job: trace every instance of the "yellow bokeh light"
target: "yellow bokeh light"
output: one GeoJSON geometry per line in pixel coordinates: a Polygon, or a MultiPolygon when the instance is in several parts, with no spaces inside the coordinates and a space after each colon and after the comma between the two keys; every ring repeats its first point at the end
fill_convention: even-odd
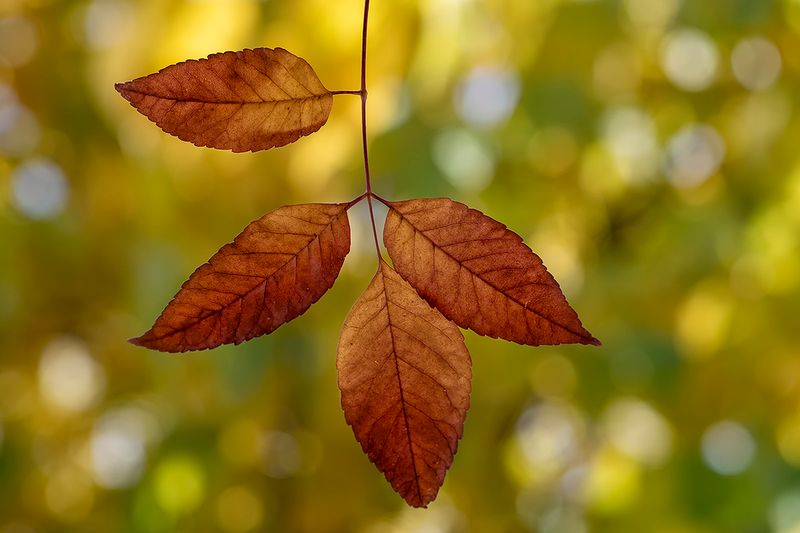
{"type": "Polygon", "coordinates": [[[787,462],[796,467],[800,467],[800,414],[796,414],[781,421],[776,428],[776,441],[781,455],[787,462]]]}
{"type": "Polygon", "coordinates": [[[218,443],[219,450],[223,458],[232,465],[244,468],[256,466],[260,460],[260,449],[261,429],[256,421],[249,419],[241,419],[228,424],[221,433],[218,443]]]}
{"type": "Polygon", "coordinates": [[[223,2],[216,1],[200,2],[187,2],[182,4],[180,12],[170,19],[174,26],[159,33],[165,38],[157,49],[156,63],[163,65],[175,62],[175,58],[202,58],[216,51],[240,49],[244,38],[258,19],[258,4],[250,0],[227,0],[223,2]]]}
{"type": "Polygon", "coordinates": [[[369,117],[368,130],[371,135],[378,135],[384,133],[400,124],[406,117],[408,113],[407,104],[405,100],[404,85],[401,80],[394,78],[376,80],[369,92],[369,117]]]}
{"type": "Polygon", "coordinates": [[[157,466],[155,472],[154,486],[156,499],[159,505],[169,514],[176,516],[187,514],[196,509],[203,501],[205,490],[205,476],[203,471],[196,461],[186,456],[179,455],[166,459],[157,466]]]}
{"type": "Polygon", "coordinates": [[[231,533],[244,533],[255,530],[261,525],[264,518],[264,509],[259,497],[246,487],[233,487],[224,491],[218,498],[216,504],[216,515],[218,524],[221,529],[231,533]]]}
{"type": "Polygon", "coordinates": [[[31,380],[24,374],[18,371],[12,370],[6,370],[0,373],[0,418],[8,420],[11,419],[17,419],[27,414],[33,406],[35,398],[34,395],[35,387],[31,380]]]}
{"type": "Polygon", "coordinates": [[[611,100],[624,99],[635,93],[641,83],[642,74],[642,62],[636,47],[623,43],[616,43],[606,48],[597,56],[593,68],[593,87],[597,95],[602,98],[611,100]]]}
{"type": "Polygon", "coordinates": [[[683,355],[691,359],[706,359],[714,356],[723,346],[727,339],[732,312],[732,304],[730,295],[723,286],[712,284],[694,289],[679,307],[676,316],[676,328],[677,338],[682,350],[683,355]]]}
{"type": "Polygon", "coordinates": [[[621,454],[608,449],[603,449],[596,454],[591,463],[587,480],[583,491],[583,495],[589,508],[600,514],[613,515],[624,511],[634,504],[640,492],[641,486],[641,469],[635,461],[621,454]]]}
{"type": "Polygon", "coordinates": [[[765,291],[776,294],[787,293],[795,289],[800,283],[800,239],[798,235],[797,227],[792,221],[796,208],[792,204],[793,199],[789,198],[765,210],[755,219],[749,228],[748,243],[752,249],[756,258],[756,273],[761,286],[765,291]]]}
{"type": "Polygon", "coordinates": [[[551,397],[562,398],[570,397],[576,389],[578,378],[574,367],[570,360],[563,356],[555,354],[546,357],[541,360],[535,365],[531,374],[531,384],[534,390],[541,396],[551,398],[551,397]]]}
{"type": "Polygon", "coordinates": [[[12,169],[10,162],[4,159],[0,158],[0,208],[6,209],[9,203],[9,195],[8,193],[10,189],[9,185],[12,169]]]}
{"type": "Polygon", "coordinates": [[[780,91],[771,91],[766,93],[759,93],[736,99],[731,99],[726,105],[726,109],[723,115],[723,125],[731,158],[737,159],[762,156],[767,153],[775,141],[785,129],[790,119],[792,104],[789,96],[780,91]]]}
{"type": "Polygon", "coordinates": [[[580,178],[581,188],[591,194],[601,196],[610,200],[620,197],[625,191],[628,185],[619,171],[611,154],[603,143],[596,142],[585,148],[580,166],[580,178]]]}
{"type": "MultiPolygon", "coordinates": [[[[343,172],[344,168],[351,162],[359,141],[358,128],[356,121],[338,120],[327,124],[317,135],[304,139],[303,143],[292,148],[288,169],[288,180],[293,189],[304,197],[318,197],[325,194],[330,194],[337,188],[333,178],[343,172]]],[[[352,194],[351,190],[343,194],[352,194]]]]}
{"type": "Polygon", "coordinates": [[[434,101],[443,96],[459,62],[459,39],[464,23],[463,2],[459,0],[427,0],[420,7],[422,14],[423,25],[417,50],[409,74],[413,84],[419,89],[420,99],[434,101]]]}
{"type": "Polygon", "coordinates": [[[789,25],[794,32],[800,34],[800,0],[784,0],[785,15],[789,25]]]}
{"type": "Polygon", "coordinates": [[[624,0],[624,12],[628,21],[634,30],[638,31],[653,32],[657,32],[662,30],[668,26],[678,13],[680,9],[681,0],[624,0]]]}
{"type": "Polygon", "coordinates": [[[548,177],[556,177],[565,173],[575,164],[579,153],[579,148],[576,138],[567,128],[553,127],[537,131],[529,143],[528,151],[531,163],[536,171],[548,177]]]}
{"type": "Polygon", "coordinates": [[[66,522],[77,522],[86,517],[92,509],[94,502],[94,490],[90,478],[84,470],[73,465],[69,465],[58,469],[49,479],[45,488],[45,500],[49,511],[60,520],[66,522]]]}

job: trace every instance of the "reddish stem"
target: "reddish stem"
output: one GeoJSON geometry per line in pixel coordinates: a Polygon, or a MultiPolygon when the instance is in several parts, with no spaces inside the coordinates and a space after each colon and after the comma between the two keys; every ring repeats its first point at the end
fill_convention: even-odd
{"type": "MultiPolygon", "coordinates": [[[[391,207],[389,201],[374,193],[371,193],[371,196],[382,203],[387,207],[391,207]]],[[[363,197],[359,197],[359,201],[361,198],[363,197]]]]}
{"type": "Polygon", "coordinates": [[[346,204],[346,209],[348,210],[363,200],[367,195],[367,193],[362,193],[362,194],[352,200],[346,204]]]}
{"type": "Polygon", "coordinates": [[[368,149],[367,128],[367,99],[368,95],[366,74],[367,60],[368,21],[369,17],[370,0],[365,0],[362,30],[361,78],[361,88],[360,92],[361,100],[361,115],[362,141],[366,189],[365,193],[367,197],[374,241],[379,264],[382,259],[378,237],[372,201],[372,191],[368,149]]]}

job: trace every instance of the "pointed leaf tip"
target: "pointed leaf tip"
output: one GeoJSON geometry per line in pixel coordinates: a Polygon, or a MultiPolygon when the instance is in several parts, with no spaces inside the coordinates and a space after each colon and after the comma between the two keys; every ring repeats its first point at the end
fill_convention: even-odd
{"type": "Polygon", "coordinates": [[[386,202],[389,208],[384,233],[384,241],[395,268],[428,302],[457,324],[480,334],[528,345],[582,344],[599,346],[601,342],[583,327],[577,314],[569,305],[558,284],[537,255],[526,246],[521,238],[501,223],[463,204],[445,198],[435,199],[418,199],[400,202],[386,202]]]}
{"type": "Polygon", "coordinates": [[[170,66],[154,74],[115,85],[115,89],[139,111],[168,133],[199,146],[243,152],[264,150],[289,144],[320,129],[328,120],[334,97],[324,86],[307,62],[283,49],[258,48],[214,54],[205,59],[187,61],[170,66]]]}
{"type": "Polygon", "coordinates": [[[333,285],[350,247],[350,233],[346,204],[307,204],[282,207],[249,224],[233,243],[223,246],[210,260],[195,271],[158,318],[151,329],[139,337],[129,340],[132,344],[156,350],[173,353],[208,349],[224,344],[237,344],[272,331],[303,313],[333,285]]]}
{"type": "Polygon", "coordinates": [[[353,306],[342,329],[337,356],[338,380],[345,417],[367,456],[385,476],[395,491],[412,507],[425,507],[435,499],[456,453],[468,408],[471,389],[471,361],[460,330],[418,296],[415,290],[382,260],[379,269],[368,287],[353,306]]]}

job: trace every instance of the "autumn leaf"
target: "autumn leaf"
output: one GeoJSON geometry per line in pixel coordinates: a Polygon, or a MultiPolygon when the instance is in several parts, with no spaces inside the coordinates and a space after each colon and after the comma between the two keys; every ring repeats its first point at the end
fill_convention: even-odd
{"type": "Polygon", "coordinates": [[[482,334],[531,345],[572,343],[601,344],[584,327],[542,262],[513,231],[483,214],[449,199],[419,199],[392,203],[373,194],[369,160],[367,109],[367,44],[370,1],[365,1],[363,14],[360,89],[328,91],[307,62],[283,49],[262,48],[215,54],[206,59],[186,61],[116,87],[123,97],[166,132],[200,146],[243,152],[281,147],[318,130],[329,120],[334,95],[359,95],[361,102],[361,131],[365,192],[346,204],[312,204],[281,207],[247,226],[244,231],[192,274],[149,331],[131,343],[171,353],[205,349],[228,343],[238,343],[271,332],[304,312],[333,285],[351,245],[347,209],[367,199],[379,271],[346,317],[337,352],[338,380],[345,417],[365,453],[409,505],[423,508],[435,499],[455,456],[471,399],[471,360],[458,325],[482,334]],[[390,207],[383,238],[396,270],[383,261],[373,209],[373,198],[390,207]]]}
{"type": "Polygon", "coordinates": [[[264,150],[289,144],[320,129],[327,121],[332,107],[333,95],[324,86],[306,61],[281,48],[259,48],[213,54],[206,59],[185,61],[165,68],[157,73],[115,86],[118,92],[138,110],[167,132],[195,145],[239,152],[264,150]]]}
{"type": "Polygon", "coordinates": [[[499,222],[474,209],[448,199],[417,199],[401,202],[385,202],[389,209],[384,235],[384,242],[397,270],[428,302],[461,327],[471,329],[480,334],[528,345],[550,345],[567,343],[600,344],[582,325],[575,311],[569,306],[558,284],[538,257],[523,243],[522,239],[499,222]]]}
{"type": "Polygon", "coordinates": [[[471,360],[459,329],[419,297],[415,290],[384,262],[380,261],[379,269],[369,286],[352,308],[345,322],[340,338],[337,360],[338,378],[345,415],[364,451],[406,502],[415,507],[425,506],[435,498],[456,452],[468,408],[471,388],[471,360]]]}
{"type": "Polygon", "coordinates": [[[286,322],[302,314],[334,284],[350,246],[350,232],[347,214],[348,204],[307,204],[282,207],[249,224],[233,243],[225,245],[205,264],[194,272],[148,332],[130,342],[144,347],[167,352],[180,352],[206,349],[229,343],[238,343],[273,331],[286,322]]]}

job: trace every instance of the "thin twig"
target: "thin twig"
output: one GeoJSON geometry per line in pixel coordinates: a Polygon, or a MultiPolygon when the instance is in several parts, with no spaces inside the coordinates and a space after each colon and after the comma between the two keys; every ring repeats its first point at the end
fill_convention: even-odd
{"type": "Polygon", "coordinates": [[[368,26],[370,0],[365,0],[362,30],[361,78],[361,87],[360,94],[361,98],[362,138],[366,191],[374,240],[377,255],[379,263],[382,261],[382,257],[378,237],[372,202],[372,193],[367,134],[367,99],[368,95],[367,88],[366,72],[367,62],[367,48],[368,26]]]}
{"type": "Polygon", "coordinates": [[[362,193],[361,195],[352,200],[346,204],[346,209],[348,210],[363,200],[367,195],[367,193],[362,193]]]}
{"type": "Polygon", "coordinates": [[[390,207],[390,202],[373,192],[372,194],[371,192],[371,196],[385,205],[385,206],[390,207]]]}

